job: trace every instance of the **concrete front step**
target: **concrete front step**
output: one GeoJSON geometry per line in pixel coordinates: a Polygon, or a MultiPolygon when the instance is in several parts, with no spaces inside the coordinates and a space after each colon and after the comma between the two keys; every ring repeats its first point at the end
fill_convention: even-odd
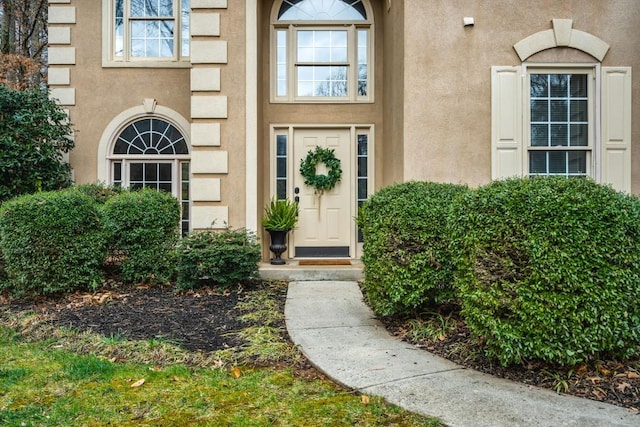
{"type": "Polygon", "coordinates": [[[298,260],[287,260],[287,264],[283,265],[272,265],[268,263],[261,263],[259,267],[259,273],[261,278],[265,280],[290,281],[357,281],[364,278],[363,271],[363,264],[358,260],[351,260],[351,265],[299,265],[298,260]]]}

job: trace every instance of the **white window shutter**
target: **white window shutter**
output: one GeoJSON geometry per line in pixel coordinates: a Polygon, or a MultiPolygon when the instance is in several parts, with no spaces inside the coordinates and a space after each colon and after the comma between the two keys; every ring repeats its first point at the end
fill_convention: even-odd
{"type": "Polygon", "coordinates": [[[601,102],[601,183],[609,184],[618,191],[631,192],[631,91],[631,67],[601,67],[601,89],[602,93],[601,102]]]}
{"type": "Polygon", "coordinates": [[[492,179],[497,179],[523,176],[523,139],[522,88],[523,80],[520,66],[493,66],[492,72],[492,179]]]}

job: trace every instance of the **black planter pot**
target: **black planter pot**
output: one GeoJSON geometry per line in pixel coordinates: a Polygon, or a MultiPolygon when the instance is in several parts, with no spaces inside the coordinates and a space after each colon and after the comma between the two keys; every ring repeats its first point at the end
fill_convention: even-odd
{"type": "Polygon", "coordinates": [[[287,234],[290,230],[275,230],[267,229],[270,235],[271,244],[269,247],[270,251],[276,256],[271,260],[271,265],[283,265],[287,263],[281,258],[281,254],[287,249],[286,241],[287,243],[287,234]]]}

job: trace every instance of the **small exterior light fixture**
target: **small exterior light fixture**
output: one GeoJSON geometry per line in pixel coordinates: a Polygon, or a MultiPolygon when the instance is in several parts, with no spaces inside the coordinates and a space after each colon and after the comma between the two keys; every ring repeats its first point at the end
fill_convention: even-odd
{"type": "Polygon", "coordinates": [[[463,20],[464,26],[474,26],[474,18],[472,17],[464,17],[463,20]]]}

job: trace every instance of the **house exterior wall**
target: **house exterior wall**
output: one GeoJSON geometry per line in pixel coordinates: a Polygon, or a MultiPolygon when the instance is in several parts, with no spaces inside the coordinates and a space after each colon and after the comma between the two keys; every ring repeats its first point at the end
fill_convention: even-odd
{"type": "Polygon", "coordinates": [[[381,146],[382,160],[381,176],[377,181],[380,187],[404,180],[404,155],[405,151],[404,140],[405,102],[405,80],[404,35],[406,31],[404,19],[404,12],[405,8],[403,2],[385,2],[383,25],[386,30],[382,42],[385,54],[384,69],[384,119],[385,123],[384,136],[381,146]]]}
{"type": "MultiPolygon", "coordinates": [[[[271,125],[373,124],[375,147],[375,188],[411,179],[483,185],[492,179],[491,141],[492,135],[491,66],[523,64],[513,46],[530,35],[552,28],[552,19],[571,19],[573,28],[596,36],[610,46],[601,66],[625,66],[640,71],[640,4],[635,0],[533,0],[525,4],[519,0],[373,0],[375,52],[373,103],[276,103],[271,100],[270,50],[271,14],[275,0],[191,0],[192,16],[191,61],[164,67],[122,67],[104,64],[102,29],[104,20],[103,1],[49,0],[50,78],[52,93],[68,111],[76,132],[76,147],[69,156],[77,184],[100,180],[100,145],[106,129],[119,114],[152,101],[186,119],[191,146],[193,227],[202,229],[215,220],[217,225],[258,228],[263,206],[270,197],[271,125]],[[475,18],[474,26],[463,26],[466,15],[475,18]]],[[[640,194],[640,78],[637,74],[632,87],[632,192],[640,194]]],[[[580,50],[564,47],[542,51],[528,58],[526,63],[599,63],[595,58],[580,50]]]]}
{"type": "Polygon", "coordinates": [[[75,60],[73,64],[50,64],[52,70],[69,70],[69,83],[51,85],[54,95],[57,89],[73,89],[75,93],[75,101],[63,106],[69,109],[71,121],[76,132],[75,137],[76,148],[70,153],[70,162],[73,168],[75,182],[80,183],[96,182],[97,178],[98,145],[103,132],[111,120],[125,110],[142,104],[144,98],[155,98],[158,104],[166,106],[176,111],[185,117],[189,117],[189,105],[190,97],[188,69],[162,69],[102,68],[102,9],[97,1],[90,4],[82,0],[68,0],[65,4],[58,0],[55,5],[50,2],[50,16],[53,10],[59,8],[75,10],[75,23],[50,24],[49,32],[58,28],[70,28],[70,39],[68,45],[61,45],[50,42],[50,48],[67,47],[75,49],[75,60]]]}
{"type": "MultiPolygon", "coordinates": [[[[518,65],[522,63],[513,47],[519,41],[535,33],[552,28],[551,19],[572,19],[574,28],[591,34],[610,44],[610,49],[602,62],[602,66],[627,66],[640,70],[640,3],[634,0],[590,1],[559,0],[522,2],[518,0],[496,0],[492,1],[456,0],[438,1],[406,0],[402,2],[391,1],[391,8],[403,7],[404,35],[404,112],[403,129],[404,141],[403,180],[416,179],[482,185],[491,180],[491,65],[518,65]],[[462,25],[465,16],[474,17],[476,25],[468,27],[462,25]]],[[[633,78],[632,177],[632,192],[640,193],[640,113],[637,100],[640,95],[640,77],[633,78]]],[[[597,63],[596,59],[585,53],[571,48],[557,48],[541,52],[529,58],[526,62],[563,63],[597,63]]]]}

